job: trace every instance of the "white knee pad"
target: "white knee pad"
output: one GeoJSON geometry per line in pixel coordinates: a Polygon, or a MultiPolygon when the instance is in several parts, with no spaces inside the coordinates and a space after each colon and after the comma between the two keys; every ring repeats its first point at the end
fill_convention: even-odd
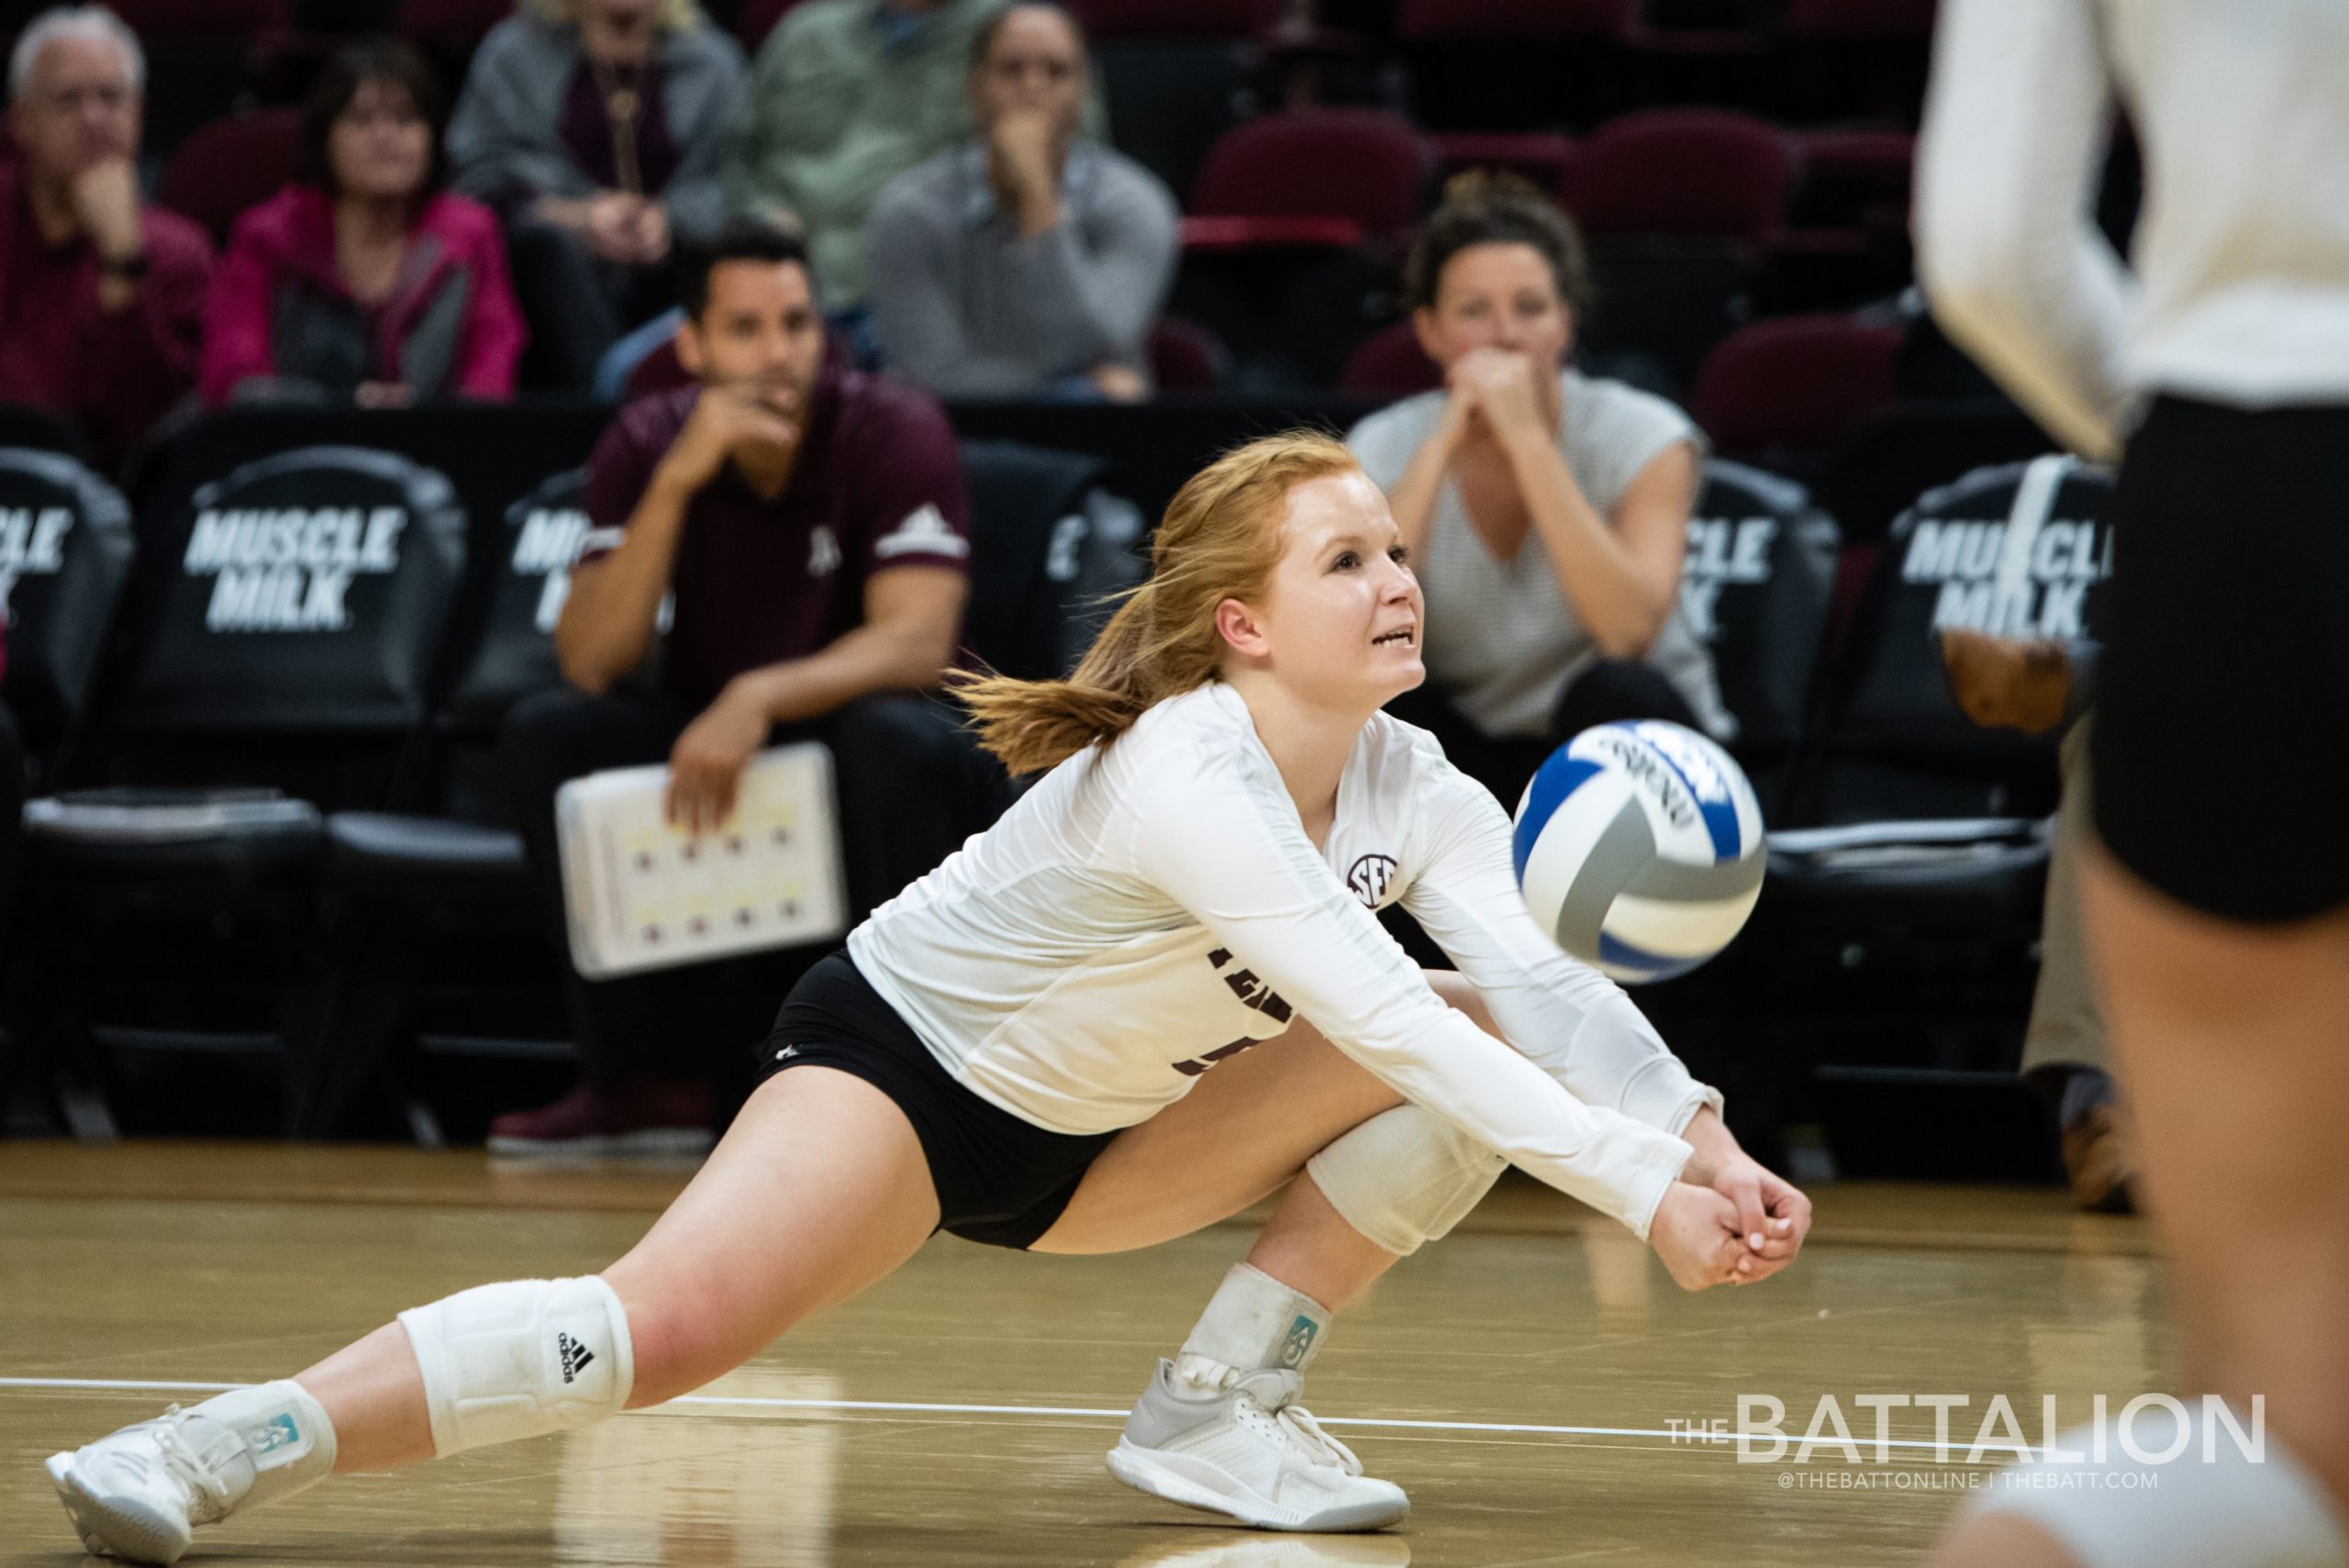
{"type": "Polygon", "coordinates": [[[623,1411],[634,1384],[632,1346],[624,1309],[613,1290],[598,1276],[552,1280],[515,1281],[477,1287],[399,1315],[423,1373],[436,1453],[442,1457],[474,1448],[590,1425],[623,1411]]]}
{"type": "Polygon", "coordinates": [[[2095,1568],[2349,1568],[2349,1538],[2327,1492],[2271,1434],[2254,1459],[2227,1425],[2204,1410],[2190,1410],[2182,1423],[2172,1410],[2156,1405],[2129,1424],[2126,1445],[2110,1423],[2068,1431],[2052,1446],[2086,1461],[2033,1460],[1997,1473],[1967,1507],[1967,1515],[2001,1515],[2027,1519],[2054,1537],[2074,1558],[2095,1568]]]}
{"type": "Polygon", "coordinates": [[[1314,1154],[1306,1171],[1339,1214],[1362,1235],[1386,1251],[1408,1256],[1425,1241],[1446,1235],[1493,1185],[1508,1162],[1442,1118],[1413,1104],[1404,1104],[1360,1124],[1314,1154]]]}

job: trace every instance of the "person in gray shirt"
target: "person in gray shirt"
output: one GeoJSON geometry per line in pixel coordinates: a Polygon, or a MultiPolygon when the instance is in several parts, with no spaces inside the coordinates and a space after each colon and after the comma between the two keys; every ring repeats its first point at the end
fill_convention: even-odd
{"type": "Polygon", "coordinates": [[[1147,333],[1170,285],[1175,261],[1178,206],[1164,184],[1133,161],[1080,134],[1091,78],[1084,37],[1078,22],[1058,5],[1020,3],[1006,8],[976,35],[968,81],[977,138],[920,163],[884,187],[868,219],[869,297],[880,347],[889,367],[949,396],[1068,396],[1130,401],[1149,395],[1147,333]]]}
{"type": "Polygon", "coordinates": [[[1404,286],[1422,347],[1445,371],[1447,386],[1382,409],[1361,422],[1347,438],[1367,473],[1386,493],[1426,595],[1428,684],[1391,706],[1394,713],[1437,733],[1453,761],[1512,805],[1548,752],[1592,724],[1635,718],[1665,718],[1731,740],[1736,726],[1720,703],[1709,655],[1678,610],[1687,526],[1706,450],[1703,437],[1682,411],[1661,397],[1565,368],[1590,293],[1588,263],[1571,220],[1524,180],[1474,172],[1453,178],[1409,257],[1404,286]]]}

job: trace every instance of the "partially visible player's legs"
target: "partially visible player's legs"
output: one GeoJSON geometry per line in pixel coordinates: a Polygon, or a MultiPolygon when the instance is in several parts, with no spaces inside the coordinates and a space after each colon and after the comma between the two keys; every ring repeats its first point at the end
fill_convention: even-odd
{"type": "MultiPolygon", "coordinates": [[[[1037,1251],[1098,1251],[1148,1244],[1213,1224],[1287,1182],[1288,1189],[1246,1261],[1230,1270],[1175,1358],[1161,1362],[1109,1460],[1113,1474],[1150,1493],[1265,1528],[1327,1530],[1378,1528],[1400,1520],[1409,1507],[1399,1487],[1364,1476],[1353,1453],[1324,1434],[1298,1402],[1304,1374],[1333,1317],[1403,1255],[1450,1229],[1496,1180],[1506,1163],[1433,1114],[1409,1105],[1302,1022],[1275,1040],[1218,1066],[1191,1095],[1109,1146],[1037,1251]]],[[[1430,974],[1440,992],[1484,1016],[1458,975],[1430,974]]]]}
{"type": "Polygon", "coordinates": [[[760,1086],[702,1171],[634,1249],[598,1276],[484,1286],[414,1310],[291,1380],[238,1391],[51,1459],[49,1470],[86,1545],[139,1562],[168,1563],[187,1549],[191,1529],[340,1473],[384,1469],[494,1442],[582,1426],[686,1393],[739,1364],[795,1323],[885,1276],[913,1254],[938,1222],[938,1207],[922,1150],[902,1111],[875,1087],[842,1073],[812,1065],[780,1073],[760,1086]]]}
{"type": "Polygon", "coordinates": [[[1948,1565],[2016,1562],[1982,1530],[2036,1531],[2035,1546],[2099,1568],[2309,1568],[2349,1566],[2349,1213],[2338,1200],[2342,1106],[2349,1097],[2349,849],[2338,809],[2339,782],[2349,764],[2349,540],[2337,523],[2349,482],[2349,410],[2290,408],[2247,412],[2161,397],[2132,437],[2111,512],[2118,551],[2093,751],[2099,850],[2084,862],[2087,927],[2122,1086],[2138,1120],[2143,1196],[2172,1282],[2189,1392],[2221,1396],[2248,1429],[2254,1400],[2265,1401],[2265,1455],[2253,1463],[2223,1431],[2161,1467],[2151,1488],[1988,1488],[1941,1558],[1948,1565]]]}
{"type": "MultiPolygon", "coordinates": [[[[2159,1489],[2120,1492],[2100,1510],[2077,1490],[2031,1495],[2028,1508],[1976,1518],[1944,1542],[1936,1568],[2016,1564],[2218,1563],[2301,1568],[2349,1562],[2349,1212],[2339,1200],[2342,1106],[2349,1104],[2349,1051],[2342,1036],[2342,998],[2349,995],[2349,912],[2273,928],[2202,916],[2152,891],[2100,852],[2086,864],[2089,927],[2125,1087],[2143,1134],[2140,1165],[2148,1217],[2164,1241],[2190,1390],[2223,1396],[2248,1428],[2254,1398],[2265,1398],[2266,1462],[2256,1465],[2203,1465],[2199,1446],[2162,1469],[2159,1489]]],[[[2222,1431],[2215,1450],[2224,1459],[2237,1450],[2222,1431]]]]}

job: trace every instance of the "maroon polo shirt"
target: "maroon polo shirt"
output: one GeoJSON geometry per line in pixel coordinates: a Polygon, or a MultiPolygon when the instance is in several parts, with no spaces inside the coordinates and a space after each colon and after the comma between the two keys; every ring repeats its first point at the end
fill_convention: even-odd
{"type": "MultiPolygon", "coordinates": [[[[812,654],[863,622],[865,584],[876,572],[908,564],[969,570],[969,498],[955,439],[941,405],[926,391],[885,376],[834,369],[829,354],[813,393],[802,446],[785,490],[771,502],[755,495],[730,462],[689,503],[673,568],[674,620],[666,640],[662,685],[682,699],[702,706],[745,671],[812,654]]],[[[591,456],[583,505],[591,525],[577,559],[583,568],[618,546],[655,469],[688,420],[701,388],[690,386],[642,398],[623,409],[591,456]]]]}
{"type": "Polygon", "coordinates": [[[150,206],[143,212],[144,243],[150,269],[137,300],[120,312],[105,313],[98,303],[99,268],[95,248],[84,239],[52,247],[42,240],[13,172],[0,176],[0,401],[42,406],[82,424],[102,461],[116,461],[194,384],[202,335],[202,314],[213,261],[210,241],[197,226],[175,214],[150,206]]]}

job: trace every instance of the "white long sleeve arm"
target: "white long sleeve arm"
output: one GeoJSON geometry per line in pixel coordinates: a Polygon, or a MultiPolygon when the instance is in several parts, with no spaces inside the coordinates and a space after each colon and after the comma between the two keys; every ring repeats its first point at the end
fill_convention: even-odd
{"type": "Polygon", "coordinates": [[[1681,1140],[1609,1106],[1585,1104],[1538,1066],[1441,1001],[1408,958],[1317,854],[1294,815],[1271,809],[1278,781],[1244,784],[1241,770],[1271,766],[1258,754],[1209,757],[1158,779],[1126,853],[1134,873],[1175,899],[1340,1050],[1411,1101],[1442,1116],[1531,1174],[1620,1221],[1644,1239],[1655,1209],[1692,1151],[1681,1140]]]}
{"type": "Polygon", "coordinates": [[[1478,786],[1445,790],[1447,807],[1426,828],[1431,858],[1401,902],[1476,989],[1508,1041],[1579,1099],[1592,1106],[1610,1107],[1650,1126],[1678,1135],[1700,1107],[1722,1108],[1720,1092],[1696,1080],[1622,990],[1601,973],[1565,955],[1542,933],[1524,904],[1512,870],[1508,820],[1497,803],[1478,786]]]}
{"type": "Polygon", "coordinates": [[[2132,397],[2121,373],[2126,328],[2136,305],[2136,284],[2092,220],[2095,183],[2113,105],[2091,0],[1943,0],[1935,40],[1933,72],[1919,151],[1914,224],[1921,280],[1942,327],[2059,441],[2082,454],[2107,461],[2117,457],[2132,419],[2132,397]]]}

